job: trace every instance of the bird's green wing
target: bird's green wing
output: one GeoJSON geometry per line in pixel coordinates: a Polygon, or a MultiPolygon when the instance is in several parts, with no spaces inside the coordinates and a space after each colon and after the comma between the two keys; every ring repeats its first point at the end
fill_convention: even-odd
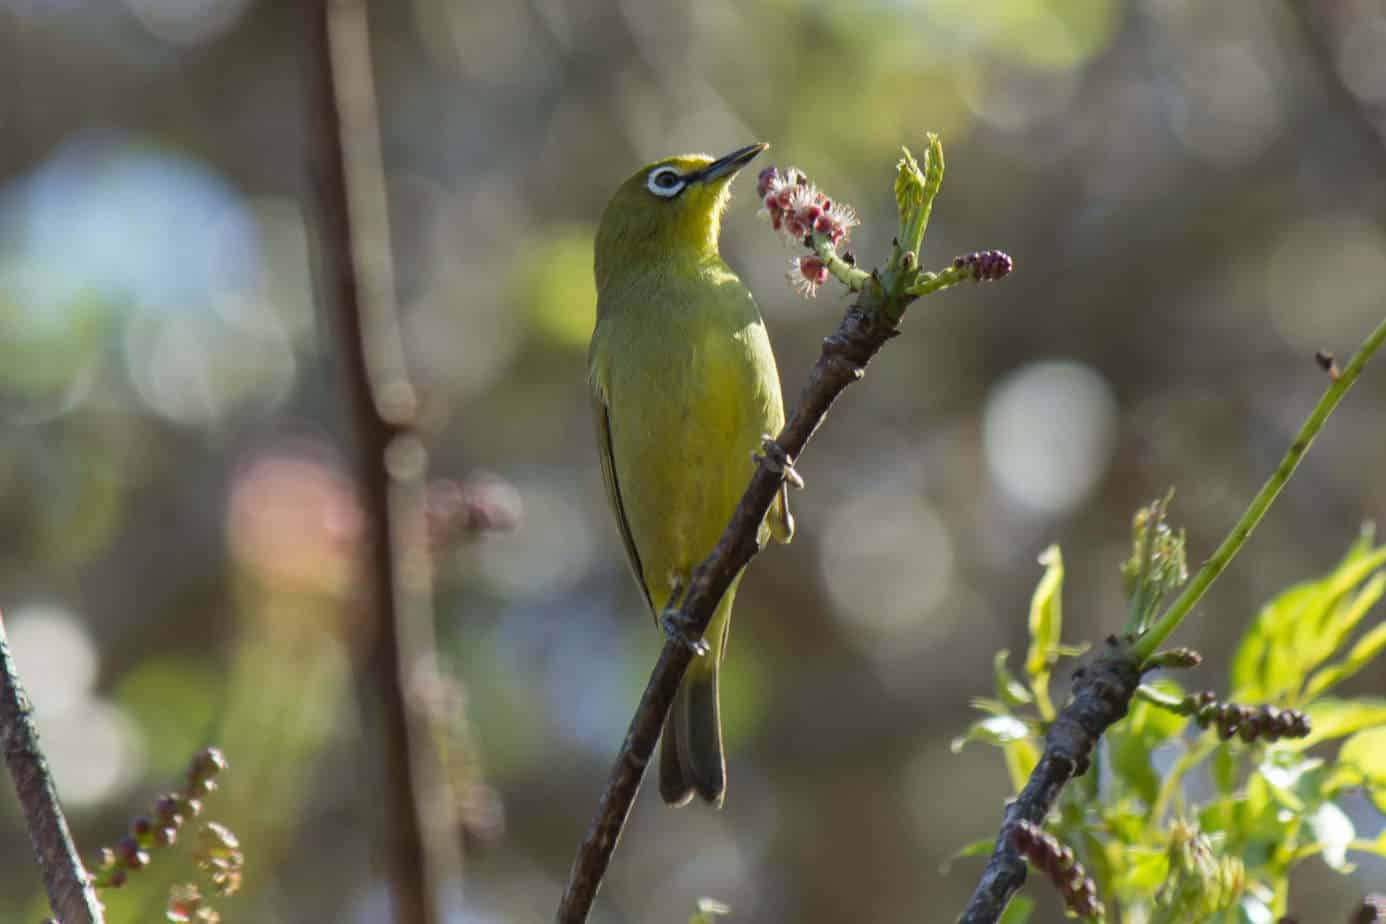
{"type": "Polygon", "coordinates": [[[627,555],[628,562],[644,597],[653,614],[654,606],[649,594],[638,550],[635,544],[624,508],[614,460],[608,406],[600,395],[594,392],[592,397],[601,469],[609,501],[616,518],[618,527],[627,555]]]}

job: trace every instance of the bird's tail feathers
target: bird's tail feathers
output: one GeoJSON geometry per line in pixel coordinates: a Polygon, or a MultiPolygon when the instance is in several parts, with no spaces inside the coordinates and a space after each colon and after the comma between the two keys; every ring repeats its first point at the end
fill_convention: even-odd
{"type": "Polygon", "coordinates": [[[718,692],[718,667],[720,652],[715,650],[693,661],[678,690],[663,732],[660,765],[660,794],[666,803],[676,806],[686,804],[696,795],[720,809],[725,795],[726,771],[720,722],[718,692]]]}

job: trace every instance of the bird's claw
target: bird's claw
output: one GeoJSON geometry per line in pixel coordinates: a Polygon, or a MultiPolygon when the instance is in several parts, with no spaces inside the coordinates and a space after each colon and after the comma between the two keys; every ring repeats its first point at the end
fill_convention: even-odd
{"type": "Polygon", "coordinates": [[[694,656],[702,656],[710,653],[710,646],[699,636],[694,634],[682,609],[668,608],[659,617],[660,625],[667,639],[690,650],[694,656]]]}
{"type": "Polygon", "coordinates": [[[798,489],[803,489],[806,485],[794,466],[794,461],[776,439],[767,434],[762,436],[762,447],[764,455],[753,453],[752,457],[758,464],[764,462],[768,469],[782,476],[787,483],[798,489]]]}

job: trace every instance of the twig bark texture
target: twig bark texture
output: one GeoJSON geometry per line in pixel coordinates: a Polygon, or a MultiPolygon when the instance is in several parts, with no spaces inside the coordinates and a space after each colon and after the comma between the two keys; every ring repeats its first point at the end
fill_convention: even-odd
{"type": "Polygon", "coordinates": [[[995,924],[1009,901],[1025,881],[1027,866],[1012,842],[1011,832],[1022,820],[1041,826],[1067,781],[1086,772],[1096,745],[1107,728],[1125,716],[1140,680],[1140,668],[1121,648],[1114,646],[1090,665],[1077,671],[1072,696],[1046,732],[1044,751],[1021,792],[1006,808],[996,843],[983,874],[958,924],[995,924]]]}
{"type": "Polygon", "coordinates": [[[25,821],[52,909],[64,924],[100,924],[104,921],[101,908],[68,829],[44,755],[40,749],[29,702],[25,694],[0,619],[0,744],[21,805],[25,821]]]}
{"type": "MultiPolygon", "coordinates": [[[[751,481],[712,553],[695,569],[673,622],[683,627],[691,638],[701,637],[719,601],[737,574],[759,550],[756,539],[760,524],[785,479],[785,466],[796,460],[838,396],[849,385],[861,378],[870,359],[898,331],[886,318],[897,317],[911,298],[882,295],[878,288],[863,294],[847,311],[837,330],[823,341],[821,354],[790,418],[773,444],[768,444],[751,481]]],[[[578,924],[586,920],[623,828],[679,684],[693,656],[688,646],[671,640],[665,644],[635,712],[594,817],[580,845],[556,918],[562,924],[578,924]]]]}
{"type": "Polygon", "coordinates": [[[372,106],[364,108],[368,124],[362,124],[363,106],[352,106],[344,87],[370,88],[369,62],[334,46],[336,18],[347,5],[339,0],[303,0],[311,88],[313,172],[318,182],[320,254],[325,300],[334,319],[356,446],[356,482],[365,521],[365,580],[369,614],[363,709],[367,712],[366,728],[380,736],[369,745],[380,765],[377,777],[383,790],[369,802],[379,806],[375,827],[384,851],[395,921],[401,924],[429,924],[436,919],[415,793],[406,691],[401,672],[395,560],[390,503],[391,479],[386,456],[398,432],[380,411],[369,362],[369,328],[364,310],[345,149],[343,109],[348,109],[352,131],[377,131],[372,106]],[[349,66],[354,73],[340,75],[336,68],[349,66]]]}

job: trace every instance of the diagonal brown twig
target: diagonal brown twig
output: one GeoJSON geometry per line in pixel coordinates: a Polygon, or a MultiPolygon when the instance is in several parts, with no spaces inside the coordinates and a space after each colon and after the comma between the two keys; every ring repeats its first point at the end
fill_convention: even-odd
{"type": "MultiPolygon", "coordinates": [[[[760,524],[793,464],[825,417],[838,395],[862,376],[869,361],[899,331],[889,318],[898,318],[914,296],[886,294],[873,285],[850,306],[836,331],[823,341],[821,354],[784,429],[768,447],[713,552],[694,570],[678,610],[668,616],[692,638],[701,638],[721,597],[744,566],[759,550],[756,537],[760,524]]],[[[560,924],[578,924],[586,920],[624,826],[674,696],[693,655],[686,643],[666,642],[634,714],[593,819],[581,843],[556,916],[560,924]]]]}

